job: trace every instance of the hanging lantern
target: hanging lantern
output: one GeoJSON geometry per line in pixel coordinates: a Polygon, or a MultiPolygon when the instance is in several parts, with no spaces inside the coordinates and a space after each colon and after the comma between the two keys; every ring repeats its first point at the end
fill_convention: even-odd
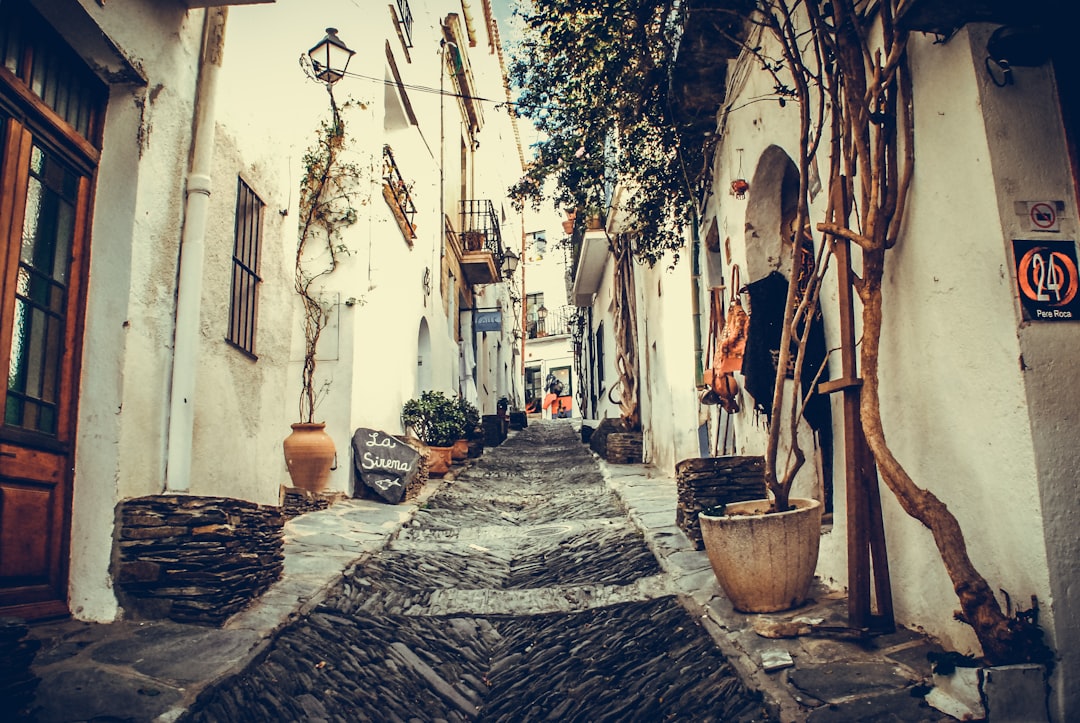
{"type": "Polygon", "coordinates": [[[355,53],[338,37],[336,28],[327,28],[325,37],[307,52],[311,59],[316,77],[321,81],[331,85],[341,79],[344,75],[349,62],[355,53]]]}

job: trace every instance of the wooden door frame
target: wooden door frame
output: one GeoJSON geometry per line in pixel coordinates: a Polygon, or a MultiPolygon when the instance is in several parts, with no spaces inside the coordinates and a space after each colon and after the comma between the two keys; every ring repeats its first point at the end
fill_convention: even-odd
{"type": "MultiPolygon", "coordinates": [[[[92,216],[92,199],[95,191],[96,153],[87,158],[85,143],[56,142],[69,136],[62,127],[56,132],[48,127],[49,117],[33,119],[10,109],[10,104],[5,102],[4,127],[0,142],[4,143],[3,172],[0,176],[0,238],[7,247],[0,258],[0,369],[9,369],[15,298],[15,279],[20,259],[22,223],[26,210],[26,192],[32,148],[36,143],[79,175],[69,260],[62,357],[60,361],[56,438],[6,428],[0,436],[0,454],[4,454],[9,475],[16,479],[33,480],[32,470],[45,470],[58,486],[60,498],[49,512],[50,534],[55,536],[47,555],[49,580],[47,585],[16,586],[3,591],[1,599],[18,597],[20,590],[25,590],[25,602],[0,603],[0,614],[32,619],[69,615],[70,554],[78,414],[92,216]],[[67,461],[61,466],[54,463],[60,457],[67,461]]],[[[0,411],[6,408],[7,384],[0,386],[0,411]]],[[[9,86],[0,82],[0,89],[7,90],[9,86]]]]}

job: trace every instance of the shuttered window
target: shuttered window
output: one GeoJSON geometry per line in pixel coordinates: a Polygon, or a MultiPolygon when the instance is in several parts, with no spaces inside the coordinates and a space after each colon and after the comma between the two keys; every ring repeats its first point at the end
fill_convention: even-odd
{"type": "Polygon", "coordinates": [[[258,303],[259,265],[261,252],[263,203],[247,184],[242,179],[238,179],[231,300],[227,341],[252,357],[256,357],[255,348],[258,303]]]}

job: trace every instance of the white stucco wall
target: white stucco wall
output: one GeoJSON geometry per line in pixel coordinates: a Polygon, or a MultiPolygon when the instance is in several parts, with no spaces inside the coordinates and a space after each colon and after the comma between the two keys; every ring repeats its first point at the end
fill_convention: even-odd
{"type": "Polygon", "coordinates": [[[689,252],[683,252],[677,261],[669,254],[652,267],[636,265],[636,289],[638,296],[638,324],[643,436],[647,461],[668,475],[674,475],[675,464],[683,459],[699,456],[697,398],[695,385],[694,335],[689,252]]]}
{"type": "MultiPolygon", "coordinates": [[[[459,351],[447,313],[457,313],[457,302],[444,308],[440,278],[442,243],[439,163],[450,185],[459,177],[461,108],[418,89],[408,94],[420,126],[405,123],[396,91],[387,91],[386,42],[390,42],[405,84],[439,87],[441,19],[463,8],[452,0],[415,3],[414,50],[403,51],[385,5],[374,23],[368,9],[346,0],[333,0],[311,7],[282,2],[229,8],[217,98],[215,138],[197,344],[191,494],[231,496],[275,505],[281,485],[289,483],[280,444],[298,417],[301,354],[299,308],[293,286],[302,157],[329,105],[325,88],[305,77],[297,61],[333,25],[357,54],[335,92],[338,102],[359,101],[349,110],[354,158],[370,170],[370,184],[356,198],[359,220],[342,239],[348,250],[326,290],[338,303],[320,346],[318,376],[334,380],[315,417],[326,420],[340,457],[330,487],[351,492],[350,438],[357,425],[400,431],[400,406],[419,391],[417,381],[456,394],[459,351]],[[226,343],[238,175],[265,202],[255,361],[226,343]],[[389,141],[417,202],[417,240],[407,245],[381,196],[382,146],[389,141]],[[422,324],[429,331],[428,368],[418,376],[418,335],[422,324]],[[430,270],[430,294],[423,293],[424,270],[430,270]]],[[[95,199],[73,509],[70,597],[73,613],[82,619],[109,620],[118,614],[108,571],[117,502],[164,491],[177,276],[203,10],[186,11],[182,4],[82,2],[82,6],[144,78],[146,85],[112,87],[95,199]]],[[[521,220],[506,209],[505,190],[521,173],[513,128],[506,111],[487,103],[476,167],[497,162],[497,171],[476,174],[475,197],[496,200],[508,246],[520,248],[521,220]]],[[[499,334],[482,335],[478,353],[480,400],[492,413],[498,395],[512,394],[521,369],[512,347],[513,322],[499,334]]],[[[468,48],[481,97],[499,99],[502,89],[498,57],[490,52],[482,17],[476,16],[477,46],[468,48]]],[[[514,319],[504,283],[481,290],[482,304],[502,307],[514,319]]],[[[446,203],[446,214],[457,224],[457,206],[446,203]]]]}
{"type": "Polygon", "coordinates": [[[69,601],[72,612],[82,619],[110,620],[118,613],[108,571],[113,532],[114,506],[121,498],[161,492],[164,473],[165,394],[172,338],[171,325],[181,221],[182,196],[202,14],[184,15],[177,7],[136,7],[134,16],[109,13],[98,7],[86,8],[147,78],[147,86],[115,86],[111,92],[95,197],[80,398],[73,506],[69,601]],[[163,36],[175,39],[166,45],[155,42],[163,36]]]}
{"type": "MultiPolygon", "coordinates": [[[[1075,717],[1080,709],[1080,690],[1072,682],[1080,669],[1080,612],[1073,589],[1080,576],[1080,542],[1075,532],[1080,524],[1080,513],[1074,501],[1075,471],[1080,465],[1080,449],[1074,440],[1080,423],[1080,390],[1075,383],[1075,360],[1080,344],[1080,327],[1074,322],[1023,322],[1018,307],[1011,250],[1011,239],[1058,240],[1076,242],[1078,232],[1075,187],[1065,148],[1061,115],[1055,100],[1058,92],[1050,65],[1015,68],[1014,85],[999,89],[982,72],[975,75],[988,143],[988,157],[995,176],[1004,266],[1012,294],[1019,347],[1014,363],[1021,372],[1028,415],[1017,423],[1030,426],[1037,490],[1022,489],[1017,496],[1024,510],[1036,506],[1041,514],[1043,546],[1050,579],[1049,592],[1038,595],[1043,612],[1040,618],[1060,659],[1052,684],[1052,706],[1063,721],[1075,717]],[[1016,205],[1039,200],[1064,201],[1065,209],[1057,232],[1035,231],[1016,205]]],[[[995,26],[971,25],[969,35],[972,57],[979,59],[995,26]]],[[[1035,527],[1027,535],[1035,536],[1035,527]]]]}
{"type": "MultiPolygon", "coordinates": [[[[1034,88],[983,123],[987,96],[980,96],[982,57],[978,42],[970,43],[966,29],[945,44],[933,44],[933,39],[913,34],[910,45],[915,92],[916,171],[903,236],[888,258],[884,289],[885,325],[882,337],[881,392],[885,431],[896,454],[917,483],[938,495],[961,522],[973,562],[994,590],[1003,589],[1024,606],[1033,594],[1043,603],[1052,601],[1032,421],[1038,414],[1026,394],[1008,240],[1013,232],[1002,218],[1019,198],[1072,198],[1063,174],[1048,184],[1037,180],[1047,167],[1063,169],[1059,142],[1026,145],[1026,165],[1000,150],[1030,126],[1022,114],[1009,112],[1024,103],[1037,106],[1034,88]]],[[[881,490],[897,621],[924,628],[952,649],[970,653],[978,648],[972,631],[951,616],[958,603],[929,532],[901,510],[889,491],[881,490]]],[[[795,158],[795,111],[770,103],[743,104],[746,100],[772,92],[767,74],[744,68],[746,83],[734,83],[723,143],[715,174],[715,212],[720,220],[720,239],[731,238],[735,262],[747,264],[744,204],[753,203],[754,186],[744,203],[726,194],[742,154],[743,177],[749,178],[756,161],[770,144],[781,145],[795,158]]],[[[842,421],[837,398],[834,402],[836,526],[824,540],[817,574],[843,585],[845,580],[842,421]]],[[[836,346],[835,278],[828,278],[824,303],[829,348],[836,346]]],[[[1073,327],[1054,326],[1051,358],[1075,346],[1073,327]]],[[[739,429],[739,451],[755,449],[754,432],[745,423],[739,429]]],[[[1040,622],[1053,634],[1056,619],[1045,604],[1040,622]]],[[[813,203],[812,218],[823,217],[823,193],[813,203]]],[[[1071,445],[1059,434],[1055,444],[1071,445]]]]}

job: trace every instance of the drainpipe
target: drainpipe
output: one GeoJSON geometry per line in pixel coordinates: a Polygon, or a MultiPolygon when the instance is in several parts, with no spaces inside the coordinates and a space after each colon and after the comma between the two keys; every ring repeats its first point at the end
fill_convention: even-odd
{"type": "Polygon", "coordinates": [[[205,234],[211,188],[211,170],[214,141],[216,87],[222,58],[227,7],[207,9],[204,17],[203,36],[195,99],[189,171],[186,180],[186,196],[178,276],[166,459],[166,492],[189,492],[194,415],[195,370],[197,366],[205,234]]]}

